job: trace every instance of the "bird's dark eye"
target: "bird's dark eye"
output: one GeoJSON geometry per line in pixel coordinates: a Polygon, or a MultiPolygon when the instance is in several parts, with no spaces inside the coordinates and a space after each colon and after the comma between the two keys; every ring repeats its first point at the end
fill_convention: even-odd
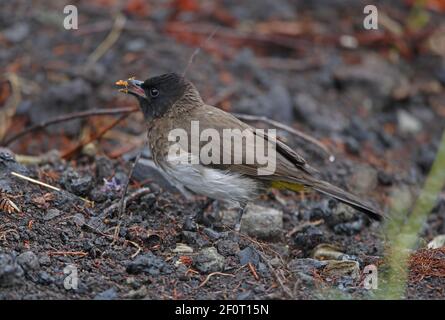
{"type": "Polygon", "coordinates": [[[159,94],[159,90],[155,88],[151,88],[150,91],[150,96],[154,98],[158,96],[159,94]]]}

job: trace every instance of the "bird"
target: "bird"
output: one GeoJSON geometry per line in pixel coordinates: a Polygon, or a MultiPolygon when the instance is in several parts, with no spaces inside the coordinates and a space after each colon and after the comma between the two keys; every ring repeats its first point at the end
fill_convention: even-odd
{"type": "Polygon", "coordinates": [[[144,81],[131,78],[125,81],[119,80],[116,84],[121,87],[120,91],[136,97],[145,119],[148,132],[148,140],[155,164],[172,179],[197,194],[204,195],[211,199],[228,203],[238,208],[235,229],[239,231],[242,217],[248,203],[254,200],[269,188],[285,189],[297,192],[302,190],[311,189],[331,197],[354,208],[375,220],[382,220],[384,214],[355,195],[319,178],[318,170],[314,168],[300,155],[289,146],[265,132],[250,126],[229,113],[205,103],[194,84],[183,76],[176,73],[167,73],[151,77],[144,81]],[[263,162],[249,160],[249,155],[260,145],[272,147],[274,157],[268,165],[273,169],[266,167],[263,162]],[[194,140],[194,135],[207,132],[207,140],[194,140]],[[203,158],[202,148],[206,148],[212,161],[203,158]],[[242,145],[241,151],[234,146],[237,137],[242,145]],[[243,139],[243,134],[254,136],[255,140],[243,139]],[[226,132],[235,132],[232,136],[223,134],[226,132]],[[198,132],[195,125],[199,125],[198,132]]]}

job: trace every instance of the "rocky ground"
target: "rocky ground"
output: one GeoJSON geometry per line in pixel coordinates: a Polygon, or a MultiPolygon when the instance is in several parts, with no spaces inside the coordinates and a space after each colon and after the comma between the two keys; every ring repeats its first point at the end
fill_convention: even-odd
{"type": "MultiPolygon", "coordinates": [[[[3,199],[7,198],[20,208],[0,211],[0,299],[286,299],[373,298],[376,291],[363,289],[363,268],[375,264],[383,274],[387,268],[384,257],[388,245],[384,223],[369,221],[366,217],[333,200],[314,193],[270,192],[250,206],[239,234],[231,230],[234,212],[221,205],[206,206],[206,198],[195,196],[188,200],[154,168],[147,149],[133,172],[125,214],[120,218],[118,207],[132,163],[146,139],[142,115],[135,112],[116,124],[117,116],[96,116],[52,125],[10,142],[10,138],[25,128],[57,116],[100,108],[116,108],[136,106],[133,100],[117,92],[114,81],[131,76],[142,78],[171,71],[182,72],[197,46],[203,46],[187,73],[206,101],[231,112],[264,116],[301,130],[322,142],[336,157],[333,163],[319,148],[283,130],[279,135],[321,171],[326,179],[373,202],[391,216],[395,201],[409,208],[418,193],[436,155],[445,122],[444,8],[427,5],[423,8],[412,7],[409,0],[391,4],[378,0],[380,30],[363,30],[363,1],[256,1],[141,1],[95,0],[78,3],[79,30],[63,30],[63,1],[50,1],[31,5],[27,0],[2,3],[0,10],[0,70],[9,80],[0,82],[0,141],[0,187],[3,199]],[[74,267],[80,280],[75,290],[65,288],[74,267]],[[59,191],[13,176],[11,171],[58,188],[59,191]],[[220,26],[213,39],[205,41],[216,25],[220,26]]],[[[445,249],[425,250],[427,243],[445,232],[445,198],[443,192],[421,231],[417,251],[411,256],[407,299],[442,299],[445,285],[445,249]]],[[[252,122],[259,127],[268,127],[263,122],[252,122]]]]}

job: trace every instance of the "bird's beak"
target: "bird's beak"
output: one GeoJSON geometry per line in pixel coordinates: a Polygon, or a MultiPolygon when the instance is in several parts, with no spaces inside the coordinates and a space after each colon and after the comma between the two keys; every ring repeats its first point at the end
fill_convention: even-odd
{"type": "Polygon", "coordinates": [[[129,79],[128,82],[128,86],[127,88],[128,92],[133,94],[137,96],[142,98],[146,98],[145,92],[141,86],[143,83],[143,81],[141,81],[133,79],[129,79]]]}
{"type": "Polygon", "coordinates": [[[116,84],[120,86],[124,86],[125,88],[120,89],[121,92],[132,94],[138,97],[142,98],[146,98],[145,92],[142,87],[143,81],[137,80],[131,78],[126,81],[121,81],[123,80],[118,81],[116,84]]]}

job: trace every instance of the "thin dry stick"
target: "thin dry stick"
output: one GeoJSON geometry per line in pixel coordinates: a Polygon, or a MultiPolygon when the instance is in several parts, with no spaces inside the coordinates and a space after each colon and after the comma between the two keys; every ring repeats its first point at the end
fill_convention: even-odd
{"type": "MultiPolygon", "coordinates": [[[[60,192],[64,191],[65,192],[69,193],[68,191],[64,190],[59,188],[45,183],[26,176],[20,174],[15,172],[11,172],[11,176],[12,175],[16,177],[27,181],[44,187],[60,192]]],[[[70,194],[80,199],[85,202],[90,206],[94,206],[94,202],[91,201],[82,197],[80,197],[70,193],[70,194]]]]}
{"type": "MultiPolygon", "coordinates": [[[[128,203],[146,194],[152,193],[150,188],[142,188],[132,193],[127,197],[125,199],[125,203],[128,203]]],[[[111,212],[119,208],[121,204],[120,201],[119,202],[114,204],[110,206],[103,212],[102,216],[106,217],[111,212]]]]}
{"type": "Polygon", "coordinates": [[[68,256],[79,256],[83,257],[89,255],[85,252],[79,251],[52,251],[47,253],[49,254],[47,255],[54,256],[61,256],[59,255],[68,256]]]}
{"type": "MultiPolygon", "coordinates": [[[[138,109],[133,107],[121,107],[123,108],[109,109],[99,109],[88,111],[68,114],[45,121],[27,128],[2,142],[1,145],[6,146],[17,140],[23,136],[37,130],[45,128],[51,125],[76,119],[95,116],[112,115],[124,113],[132,113],[138,111],[138,109]]],[[[326,146],[316,139],[296,129],[274,120],[269,119],[263,116],[256,116],[245,114],[234,113],[235,116],[244,121],[254,121],[263,122],[290,133],[315,145],[324,151],[328,155],[331,162],[335,161],[335,157],[326,146]]]]}
{"type": "Polygon", "coordinates": [[[272,273],[279,284],[283,291],[290,299],[294,299],[294,297],[292,293],[288,287],[283,283],[283,281],[274,268],[269,261],[262,252],[258,251],[257,251],[264,262],[265,262],[269,269],[272,273]]]}
{"type": "Polygon", "coordinates": [[[203,287],[210,279],[211,277],[216,275],[225,276],[235,277],[235,275],[226,273],[218,272],[212,272],[214,273],[210,273],[206,278],[198,287],[199,288],[203,287]]]}
{"type": "Polygon", "coordinates": [[[121,219],[125,211],[126,205],[125,197],[129,187],[130,181],[133,175],[134,170],[138,162],[142,155],[143,151],[144,150],[146,146],[146,142],[144,142],[144,144],[142,148],[138,154],[133,164],[129,173],[128,178],[126,183],[120,200],[118,218],[118,224],[115,230],[114,235],[115,240],[117,240],[120,229],[121,223],[121,219]]]}
{"type": "Polygon", "coordinates": [[[200,46],[194,50],[188,61],[188,63],[182,75],[184,78],[186,74],[190,66],[191,66],[196,55],[198,55],[201,50],[201,48],[207,44],[207,42],[211,40],[219,29],[219,26],[217,26],[200,46]]]}
{"type": "Polygon", "coordinates": [[[55,124],[69,121],[82,118],[86,118],[94,116],[98,116],[111,115],[136,112],[139,108],[131,107],[121,107],[123,108],[107,109],[96,109],[88,111],[71,113],[53,118],[35,125],[29,127],[7,139],[0,144],[6,146],[10,145],[10,144],[23,136],[40,129],[43,129],[51,125],[55,124]]]}
{"type": "Polygon", "coordinates": [[[329,161],[335,161],[335,157],[329,150],[326,146],[316,139],[298,130],[277,121],[269,119],[264,116],[256,116],[245,114],[234,113],[233,115],[241,120],[250,121],[258,121],[263,122],[270,125],[288,132],[311,143],[315,145],[325,152],[329,157],[329,161]]]}
{"type": "Polygon", "coordinates": [[[255,269],[254,265],[250,262],[247,264],[249,269],[253,275],[256,281],[257,279],[257,282],[260,278],[255,269]]]}
{"type": "Polygon", "coordinates": [[[123,30],[126,22],[126,18],[123,14],[119,12],[116,17],[112,29],[108,35],[105,39],[90,55],[87,60],[87,66],[93,65],[111,48],[118,39],[123,30]]]}
{"type": "Polygon", "coordinates": [[[53,190],[57,191],[61,191],[62,189],[53,186],[37,180],[28,177],[15,172],[11,172],[12,175],[17,177],[28,181],[53,190]]]}
{"type": "MultiPolygon", "coordinates": [[[[108,234],[107,234],[88,224],[84,224],[85,227],[89,229],[93,232],[106,238],[113,240],[113,244],[114,242],[114,235],[108,234]]],[[[137,251],[131,256],[131,258],[135,258],[142,250],[141,246],[135,242],[126,239],[122,239],[120,240],[124,243],[129,243],[135,247],[136,247],[137,251]]]]}

